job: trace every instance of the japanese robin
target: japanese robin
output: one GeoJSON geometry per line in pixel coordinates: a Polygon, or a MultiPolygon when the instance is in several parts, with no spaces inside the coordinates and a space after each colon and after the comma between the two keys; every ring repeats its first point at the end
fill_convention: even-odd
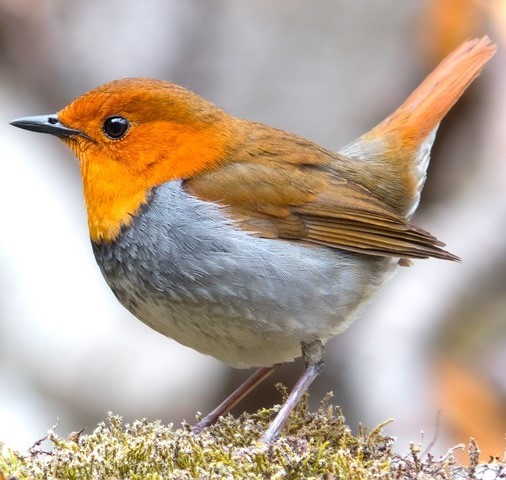
{"type": "Polygon", "coordinates": [[[367,133],[335,153],[292,133],[233,117],[201,97],[177,85],[160,80],[130,78],[113,81],[84,94],[56,114],[21,118],[11,122],[14,126],[59,137],[76,154],[81,169],[90,236],[96,260],[114,295],[132,314],[157,331],[204,354],[211,355],[236,368],[261,367],[227,399],[193,428],[197,433],[223,415],[277,367],[302,355],[306,369],[261,440],[269,442],[276,438],[298,400],[322,369],[325,342],[346,328],[399,266],[419,257],[458,260],[434,236],[409,222],[419,203],[437,125],[495,52],[495,47],[486,37],[465,42],[440,64],[395,112],[367,133]]]}

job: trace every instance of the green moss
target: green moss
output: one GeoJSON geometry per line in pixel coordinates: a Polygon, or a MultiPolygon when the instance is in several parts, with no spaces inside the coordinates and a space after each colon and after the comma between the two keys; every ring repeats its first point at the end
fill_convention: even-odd
{"type": "Polygon", "coordinates": [[[416,447],[412,447],[410,457],[400,458],[392,452],[393,440],[381,432],[385,423],[368,433],[362,428],[356,436],[352,434],[340,411],[331,406],[326,398],[317,412],[309,413],[306,402],[301,402],[293,414],[290,423],[279,440],[268,446],[257,441],[276,409],[264,409],[252,414],[244,414],[238,418],[227,416],[198,436],[192,434],[188,426],[176,429],[172,425],[164,426],[159,422],[137,421],[132,424],[123,424],[121,418],[112,414],[90,434],[74,434],[65,440],[52,431],[46,437],[53,446],[49,452],[41,451],[39,442],[26,456],[6,449],[0,457],[0,480],[14,477],[19,480],[32,479],[111,479],[153,480],[164,479],[311,479],[315,478],[360,480],[365,479],[450,478],[449,472],[455,469],[451,455],[436,461],[429,456],[422,461],[416,447]]]}

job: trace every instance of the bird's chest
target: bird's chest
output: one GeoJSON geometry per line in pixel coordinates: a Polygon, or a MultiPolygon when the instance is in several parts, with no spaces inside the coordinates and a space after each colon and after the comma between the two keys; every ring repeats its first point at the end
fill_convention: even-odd
{"type": "Polygon", "coordinates": [[[147,256],[152,256],[154,251],[150,248],[142,262],[132,257],[119,261],[108,259],[104,263],[102,253],[96,256],[105,278],[116,297],[134,315],[156,331],[202,353],[210,355],[236,367],[266,366],[291,360],[300,355],[301,335],[307,335],[303,326],[299,321],[297,327],[289,304],[276,303],[276,286],[267,294],[260,284],[255,292],[255,283],[241,274],[242,269],[236,270],[233,260],[220,259],[213,267],[209,257],[201,259],[200,267],[196,269],[177,263],[177,254],[172,262],[166,259],[158,262],[154,253],[153,262],[147,262],[147,256]]]}
{"type": "Polygon", "coordinates": [[[245,233],[226,220],[222,208],[187,196],[176,183],[165,185],[157,191],[152,200],[113,243],[93,244],[95,256],[105,278],[120,302],[137,317],[157,331],[199,351],[216,357],[234,366],[259,366],[288,361],[300,355],[300,343],[318,338],[324,341],[339,331],[355,314],[367,298],[383,283],[385,274],[392,268],[387,260],[335,251],[325,248],[308,248],[277,240],[261,239],[245,233]]]}
{"type": "MultiPolygon", "coordinates": [[[[226,255],[214,255],[210,252],[204,253],[205,244],[200,249],[191,247],[192,254],[176,249],[164,248],[153,244],[135,243],[121,245],[93,246],[97,261],[108,284],[119,301],[134,315],[156,331],[202,353],[212,355],[234,366],[241,366],[245,356],[240,352],[249,346],[255,351],[254,345],[262,335],[261,328],[256,328],[253,324],[259,317],[258,311],[249,303],[240,285],[244,282],[239,272],[234,272],[232,260],[227,271],[226,255]]],[[[262,360],[254,359],[255,365],[262,360]]]]}

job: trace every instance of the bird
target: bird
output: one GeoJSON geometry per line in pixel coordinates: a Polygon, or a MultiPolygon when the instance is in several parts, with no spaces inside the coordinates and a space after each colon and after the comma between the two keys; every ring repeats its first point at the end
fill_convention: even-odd
{"type": "Polygon", "coordinates": [[[409,221],[418,206],[429,162],[431,146],[440,121],[492,57],[497,46],[486,36],[465,41],[439,64],[396,111],[366,133],[335,153],[293,133],[262,124],[237,118],[193,92],[170,82],[146,78],[125,78],[106,83],[81,96],[55,114],[24,117],[11,121],[12,126],[57,136],[74,152],[80,167],[91,242],[96,261],[108,285],[121,304],[145,324],[164,335],[236,368],[258,368],[249,378],[192,428],[197,435],[228,412],[279,366],[302,356],[306,367],[273,420],[258,439],[268,444],[277,439],[294,407],[323,369],[325,343],[350,325],[399,266],[410,266],[412,259],[433,258],[459,262],[436,237],[409,221]]]}

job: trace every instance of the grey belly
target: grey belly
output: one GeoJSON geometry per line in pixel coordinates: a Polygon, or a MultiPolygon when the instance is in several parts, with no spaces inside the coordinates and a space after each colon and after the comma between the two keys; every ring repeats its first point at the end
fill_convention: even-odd
{"type": "Polygon", "coordinates": [[[257,238],[241,230],[227,218],[226,210],[214,204],[200,201],[186,194],[178,182],[171,182],[157,189],[149,205],[120,236],[115,243],[93,245],[95,256],[106,280],[121,303],[142,321],[159,332],[202,353],[211,355],[235,367],[265,366],[289,361],[301,355],[300,343],[319,339],[323,342],[345,329],[367,303],[371,296],[395,270],[398,260],[357,254],[321,247],[308,247],[281,240],[257,238]]]}
{"type": "Polygon", "coordinates": [[[324,343],[331,337],[341,332],[354,320],[374,293],[394,270],[396,261],[359,256],[341,255],[328,251],[333,257],[333,269],[326,265],[327,274],[316,280],[306,273],[303,263],[297,267],[298,281],[279,278],[267,280],[261,276],[255,279],[250,275],[246,282],[236,279],[205,277],[196,282],[190,281],[179,283],[178,288],[153,288],[152,284],[136,276],[125,274],[106,278],[121,303],[138,318],[158,332],[202,353],[211,355],[226,363],[239,368],[270,365],[293,360],[301,355],[300,343],[318,339],[324,343]]]}

